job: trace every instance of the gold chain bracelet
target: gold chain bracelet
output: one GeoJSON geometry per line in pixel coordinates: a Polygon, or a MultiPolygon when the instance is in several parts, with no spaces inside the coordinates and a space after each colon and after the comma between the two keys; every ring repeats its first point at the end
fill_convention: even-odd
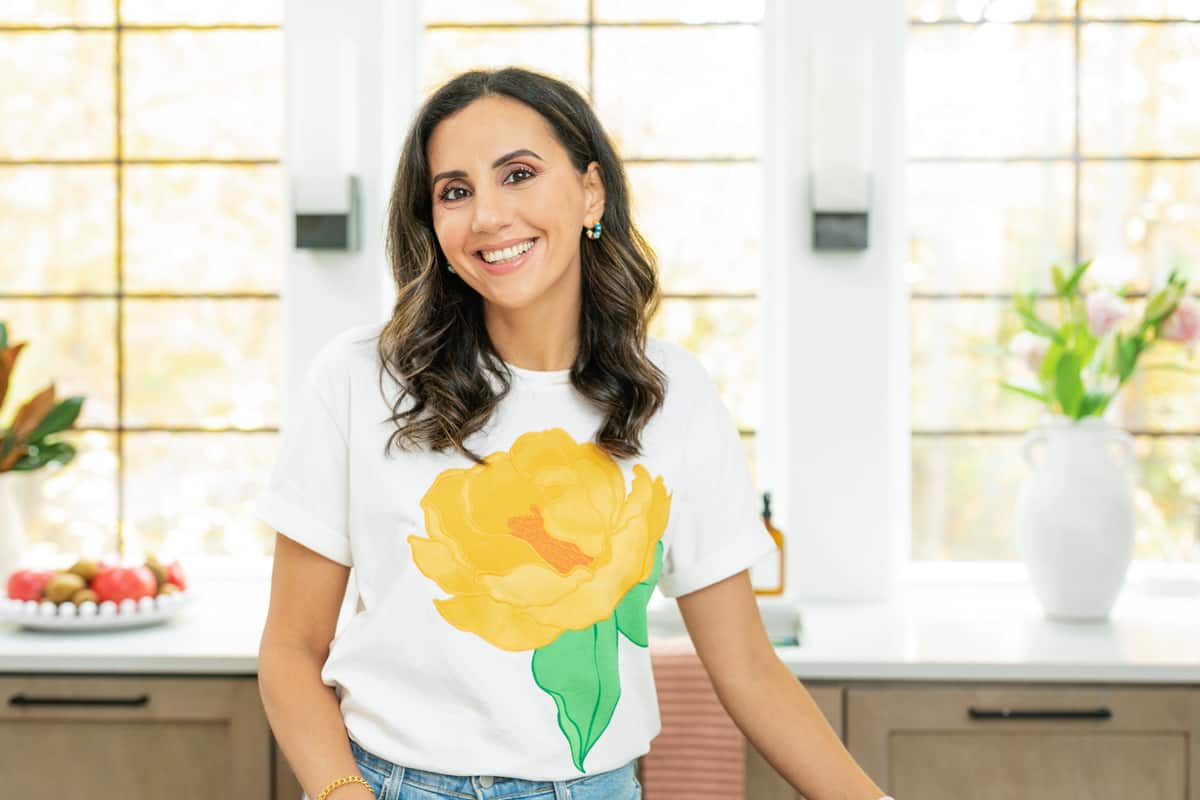
{"type": "Polygon", "coordinates": [[[325,800],[332,791],[341,786],[351,783],[360,783],[366,786],[374,798],[374,790],[366,780],[360,776],[347,776],[336,779],[327,785],[319,795],[317,800],[325,800]]]}

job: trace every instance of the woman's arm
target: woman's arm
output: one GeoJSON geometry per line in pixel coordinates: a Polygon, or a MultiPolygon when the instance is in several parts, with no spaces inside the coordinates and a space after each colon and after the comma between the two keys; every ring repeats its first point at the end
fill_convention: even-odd
{"type": "MultiPolygon", "coordinates": [[[[270,603],[258,654],[258,683],[268,721],[281,750],[309,798],[316,798],[329,783],[339,777],[360,774],[348,742],[347,734],[334,689],[322,683],[321,672],[333,636],[350,569],[314,552],[280,534],[276,535],[270,603]]],[[[372,797],[370,790],[361,784],[347,784],[332,792],[329,800],[353,800],[372,797]]]]}
{"type": "Polygon", "coordinates": [[[697,653],[724,708],[755,748],[794,788],[810,800],[879,800],[886,794],[860,769],[807,691],[777,655],[764,629],[747,571],[743,571],[720,582],[677,598],[677,603],[697,653]]]}

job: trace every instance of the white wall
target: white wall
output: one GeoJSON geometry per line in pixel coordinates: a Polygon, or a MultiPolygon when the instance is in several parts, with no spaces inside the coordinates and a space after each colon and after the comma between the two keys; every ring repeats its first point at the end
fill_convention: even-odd
{"type": "MultiPolygon", "coordinates": [[[[326,44],[321,53],[331,69],[337,69],[337,37],[349,37],[357,92],[349,104],[358,116],[351,127],[354,134],[348,150],[351,170],[360,177],[362,197],[361,249],[344,253],[294,249],[292,210],[287,210],[288,253],[282,295],[285,370],[281,413],[286,420],[287,397],[293,396],[315,351],[335,334],[350,326],[387,319],[395,295],[384,251],[386,205],[404,131],[419,102],[417,49],[421,31],[415,3],[372,0],[350,3],[330,3],[319,0],[286,0],[284,27],[286,77],[289,98],[285,131],[294,132],[296,109],[289,99],[300,83],[300,50],[312,54],[314,39],[326,44]]],[[[296,137],[289,136],[285,145],[284,170],[291,180],[323,171],[329,162],[302,156],[296,137]]],[[[340,154],[330,153],[329,161],[339,160],[340,154]]]]}
{"type": "Polygon", "coordinates": [[[767,302],[767,427],[761,472],[772,476],[778,524],[784,530],[788,563],[788,598],[873,598],[887,595],[906,557],[910,535],[907,290],[904,281],[904,47],[906,24],[903,0],[842,0],[837,3],[770,0],[765,21],[766,57],[767,274],[764,295],[767,302]],[[812,251],[809,194],[811,125],[807,91],[812,42],[837,30],[866,34],[872,46],[871,108],[872,114],[873,188],[868,249],[859,253],[827,254],[812,251]]]}

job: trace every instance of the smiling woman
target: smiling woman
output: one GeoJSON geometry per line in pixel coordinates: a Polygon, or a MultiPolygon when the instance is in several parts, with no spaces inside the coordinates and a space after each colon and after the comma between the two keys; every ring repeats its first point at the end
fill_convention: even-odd
{"type": "Polygon", "coordinates": [[[650,656],[647,605],[654,590],[679,601],[704,663],[761,751],[770,739],[815,796],[879,797],[773,652],[758,613],[746,570],[777,548],[764,526],[736,425],[704,366],[690,351],[645,333],[659,294],[653,253],[632,224],[624,169],[589,105],[570,86],[542,74],[508,68],[463,73],[433,93],[417,113],[400,158],[389,213],[389,256],[397,288],[397,302],[387,323],[349,328],[322,348],[311,365],[258,513],[280,535],[258,673],[268,718],[293,769],[313,795],[361,773],[368,784],[339,788],[339,800],[377,791],[390,800],[422,797],[641,798],[634,765],[661,728],[650,656]],[[343,631],[332,635],[351,566],[361,605],[343,631]],[[780,696],[788,699],[790,739],[776,735],[780,696]],[[762,668],[764,679],[748,681],[749,667],[762,668]]]}

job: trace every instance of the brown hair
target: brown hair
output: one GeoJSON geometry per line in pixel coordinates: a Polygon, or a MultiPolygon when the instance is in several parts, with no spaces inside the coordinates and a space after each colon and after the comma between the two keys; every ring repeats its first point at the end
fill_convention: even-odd
{"type": "Polygon", "coordinates": [[[492,345],[484,323],[482,296],[442,266],[445,257],[434,233],[427,142],[440,121],[481,97],[502,95],[524,103],[544,117],[581,175],[592,161],[598,162],[605,193],[602,237],[581,246],[581,306],[578,353],[569,373],[572,386],[606,414],[594,442],[614,458],[639,455],[641,431],[664,401],[667,377],[644,353],[648,322],[660,303],[655,254],[631,221],[628,179],[611,143],[587,101],[572,86],[552,77],[517,67],[496,70],[472,70],[456,76],[431,94],[419,109],[404,142],[389,203],[386,248],[398,294],[391,317],[379,335],[380,387],[386,370],[402,388],[389,420],[397,425],[384,448],[425,445],[439,452],[450,446],[480,464],[485,460],[464,446],[463,440],[484,426],[511,387],[511,373],[492,345]],[[497,393],[481,370],[480,365],[500,381],[497,393]],[[405,398],[411,398],[410,408],[400,411],[405,398]]]}

